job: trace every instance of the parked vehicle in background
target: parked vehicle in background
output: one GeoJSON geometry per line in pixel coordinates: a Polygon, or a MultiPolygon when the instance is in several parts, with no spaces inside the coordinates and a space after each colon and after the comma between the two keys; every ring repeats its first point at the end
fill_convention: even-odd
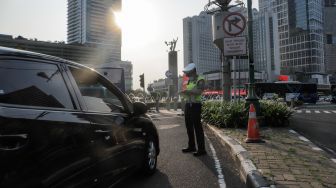
{"type": "Polygon", "coordinates": [[[133,103],[111,82],[97,72],[87,67],[55,57],[40,54],[0,47],[0,187],[109,187],[115,185],[126,176],[139,170],[147,174],[153,174],[156,169],[157,156],[160,151],[157,131],[152,121],[146,114],[147,108],[145,104],[137,102],[133,103]]]}
{"type": "Polygon", "coordinates": [[[332,103],[336,104],[336,95],[333,95],[330,101],[332,103]]]}
{"type": "Polygon", "coordinates": [[[336,85],[332,85],[331,88],[331,97],[330,102],[336,104],[336,85]]]}
{"type": "Polygon", "coordinates": [[[284,98],[285,102],[290,102],[292,97],[295,101],[298,100],[305,103],[315,103],[318,101],[317,86],[316,84],[312,84],[296,82],[285,81],[287,82],[266,83],[257,83],[255,84],[256,90],[256,94],[261,98],[267,93],[273,93],[277,94],[279,98],[284,98]]]}

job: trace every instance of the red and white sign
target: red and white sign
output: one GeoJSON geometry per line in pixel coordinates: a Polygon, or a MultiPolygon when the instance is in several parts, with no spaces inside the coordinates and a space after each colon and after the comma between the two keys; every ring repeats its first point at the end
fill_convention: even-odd
{"type": "Polygon", "coordinates": [[[223,23],[223,29],[226,34],[230,36],[236,36],[240,34],[245,30],[246,26],[246,21],[245,17],[241,14],[236,12],[234,12],[229,14],[224,18],[223,23]]]}

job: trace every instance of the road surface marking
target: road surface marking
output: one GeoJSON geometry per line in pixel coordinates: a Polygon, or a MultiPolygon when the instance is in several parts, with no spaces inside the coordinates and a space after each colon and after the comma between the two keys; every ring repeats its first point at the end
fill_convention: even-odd
{"type": "Polygon", "coordinates": [[[209,138],[205,135],[206,138],[209,144],[209,145],[212,155],[213,158],[215,163],[215,167],[217,171],[217,175],[219,186],[221,188],[226,188],[226,183],[224,178],[224,174],[222,172],[222,168],[218,158],[216,154],[215,148],[213,146],[209,138]]]}
{"type": "Polygon", "coordinates": [[[295,112],[299,113],[302,113],[302,110],[298,110],[295,112]]]}
{"type": "Polygon", "coordinates": [[[336,113],[336,111],[331,111],[334,113],[336,113]]]}
{"type": "Polygon", "coordinates": [[[306,113],[311,113],[311,111],[310,110],[306,110],[306,113]]]}
{"type": "Polygon", "coordinates": [[[169,125],[157,125],[157,128],[161,130],[170,129],[180,126],[179,124],[171,124],[169,125]]]}
{"type": "Polygon", "coordinates": [[[329,114],[332,112],[326,111],[323,112],[329,114]]]}
{"type": "Polygon", "coordinates": [[[320,111],[316,110],[315,109],[315,113],[322,113],[320,111]]]}
{"type": "Polygon", "coordinates": [[[321,148],[317,147],[312,147],[313,150],[318,151],[323,151],[321,148]]]}
{"type": "Polygon", "coordinates": [[[176,117],[150,117],[154,120],[160,120],[167,119],[178,118],[176,117]]]}
{"type": "Polygon", "coordinates": [[[308,142],[310,141],[306,138],[302,136],[299,136],[299,140],[300,139],[306,142],[308,142]]]}
{"type": "Polygon", "coordinates": [[[289,130],[290,133],[296,134],[297,132],[293,130],[289,130]]]}
{"type": "Polygon", "coordinates": [[[336,163],[336,159],[331,159],[332,161],[336,163]]]}

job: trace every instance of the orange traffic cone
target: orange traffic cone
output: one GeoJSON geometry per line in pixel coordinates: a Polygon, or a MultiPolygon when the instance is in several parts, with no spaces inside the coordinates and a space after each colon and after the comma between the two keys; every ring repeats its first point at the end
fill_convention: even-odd
{"type": "Polygon", "coordinates": [[[259,125],[256,116],[256,112],[255,108],[253,104],[250,104],[249,114],[248,127],[247,133],[247,137],[245,141],[247,143],[261,143],[265,141],[261,140],[259,132],[259,125]]]}

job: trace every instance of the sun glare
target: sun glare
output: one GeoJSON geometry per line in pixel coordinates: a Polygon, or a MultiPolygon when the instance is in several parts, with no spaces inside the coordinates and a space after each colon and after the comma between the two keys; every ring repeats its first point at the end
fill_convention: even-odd
{"type": "Polygon", "coordinates": [[[146,43],[150,42],[156,39],[159,25],[158,18],[157,10],[155,8],[152,4],[145,0],[136,0],[138,1],[130,0],[125,0],[123,4],[123,12],[114,12],[116,24],[121,27],[123,34],[123,45],[132,45],[132,47],[140,47],[146,45],[146,43]]]}
{"type": "Polygon", "coordinates": [[[115,21],[120,28],[123,28],[124,18],[122,12],[114,12],[115,20],[115,21]]]}

